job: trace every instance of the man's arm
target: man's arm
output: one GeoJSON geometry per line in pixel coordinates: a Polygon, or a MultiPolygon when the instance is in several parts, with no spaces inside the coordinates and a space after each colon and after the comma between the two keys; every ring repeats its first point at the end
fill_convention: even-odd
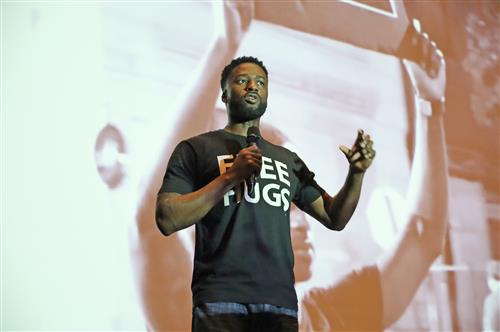
{"type": "Polygon", "coordinates": [[[197,223],[201,219],[221,200],[225,193],[252,175],[260,173],[262,155],[260,149],[256,146],[251,146],[240,151],[236,157],[232,166],[224,173],[219,176],[202,188],[196,191],[182,195],[170,192],[162,193],[158,195],[156,206],[156,221],[159,228],[164,235],[168,235],[197,223]]]}
{"type": "MultiPolygon", "coordinates": [[[[405,67],[409,75],[416,93],[415,145],[415,149],[407,197],[408,210],[406,226],[395,248],[385,253],[379,261],[378,266],[380,271],[382,294],[384,306],[383,317],[384,326],[389,326],[397,320],[407,307],[421,283],[426,276],[432,263],[441,253],[443,247],[447,227],[448,209],[448,198],[447,159],[443,123],[443,109],[441,104],[444,100],[445,78],[445,64],[443,59],[436,79],[431,79],[423,69],[416,64],[404,61],[405,67]]],[[[435,44],[428,42],[433,54],[442,57],[442,53],[436,48],[435,44]]]]}
{"type": "Polygon", "coordinates": [[[353,214],[359,201],[364,174],[371,164],[374,158],[376,153],[373,147],[373,142],[368,134],[365,134],[363,130],[359,129],[357,138],[351,149],[343,145],[339,147],[346,157],[349,163],[349,170],[344,184],[340,190],[334,197],[330,196],[327,192],[323,192],[321,196],[303,210],[319,221],[329,229],[341,231],[345,227],[353,214]]]}

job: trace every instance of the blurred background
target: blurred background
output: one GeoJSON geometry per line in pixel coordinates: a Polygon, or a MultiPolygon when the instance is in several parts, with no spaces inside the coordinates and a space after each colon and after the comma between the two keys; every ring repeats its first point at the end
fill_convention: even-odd
{"type": "MultiPolygon", "coordinates": [[[[136,216],[141,194],[162,151],[163,140],[175,131],[181,113],[178,102],[212,42],[217,21],[213,2],[1,2],[1,266],[1,330],[144,330],[146,326],[136,272],[141,262],[132,264],[131,254],[139,244],[136,216]]],[[[318,222],[311,222],[315,253],[311,285],[325,285],[345,271],[373,261],[395,241],[409,178],[412,150],[412,118],[409,95],[396,54],[410,19],[416,17],[445,55],[447,66],[445,129],[449,162],[450,190],[450,227],[444,254],[436,261],[406,312],[388,331],[429,330],[488,330],[492,318],[499,320],[500,278],[500,148],[499,143],[500,81],[500,1],[464,1],[404,2],[406,14],[398,10],[393,1],[256,1],[253,20],[235,55],[254,55],[263,61],[269,71],[269,107],[262,121],[273,124],[286,134],[327,191],[336,192],[344,180],[346,165],[337,145],[352,143],[358,127],[372,134],[378,157],[366,179],[360,204],[348,228],[340,233],[327,232],[318,222]]],[[[205,123],[208,131],[223,116],[221,101],[199,112],[212,114],[214,121],[205,123]]]]}

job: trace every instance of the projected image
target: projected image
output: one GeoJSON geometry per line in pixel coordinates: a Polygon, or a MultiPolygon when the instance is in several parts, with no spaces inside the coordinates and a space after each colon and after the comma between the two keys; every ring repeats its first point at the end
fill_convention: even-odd
{"type": "Polygon", "coordinates": [[[98,171],[102,179],[109,187],[113,189],[119,186],[124,176],[123,157],[125,153],[125,148],[123,138],[118,129],[110,124],[107,124],[98,135],[95,146],[96,154],[95,158],[98,171]]]}
{"type": "MultiPolygon", "coordinates": [[[[240,234],[229,227],[209,241],[199,234],[210,228],[205,220],[185,228],[166,232],[156,214],[165,192],[169,159],[176,159],[185,141],[204,133],[221,134],[228,123],[228,96],[220,75],[230,60],[243,56],[257,57],[266,67],[267,106],[260,121],[260,148],[266,144],[284,147],[298,156],[314,177],[315,199],[338,194],[353,170],[351,163],[356,157],[366,161],[359,200],[348,223],[335,232],[310,206],[309,197],[294,195],[291,167],[274,155],[267,154],[253,184],[246,179],[232,188],[206,214],[223,214],[224,208],[244,210],[259,201],[267,202],[266,209],[278,209],[287,221],[279,235],[261,235],[253,241],[272,238],[284,247],[282,265],[286,266],[291,298],[268,296],[273,306],[292,309],[282,304],[296,301],[298,312],[281,311],[297,319],[299,331],[494,331],[500,329],[500,234],[498,83],[498,39],[500,7],[492,2],[341,1],[226,1],[202,2],[2,3],[3,55],[8,67],[2,70],[5,116],[2,127],[5,174],[2,216],[2,314],[6,330],[114,330],[191,331],[194,320],[193,295],[201,288],[199,280],[213,278],[198,271],[193,263],[206,248],[233,248],[235,238],[250,242],[248,247],[264,251],[268,246],[251,241],[256,229],[240,234]]],[[[241,138],[242,146],[219,154],[214,141],[195,149],[193,160],[208,158],[202,169],[180,176],[184,186],[175,194],[186,195],[207,185],[206,175],[227,173],[247,143],[241,138]]],[[[264,286],[274,280],[278,267],[253,262],[254,252],[233,260],[259,271],[264,286]]],[[[263,98],[255,90],[248,103],[256,104],[263,98]]]]}
{"type": "MultiPolygon", "coordinates": [[[[448,302],[447,298],[436,299],[433,294],[433,281],[426,278],[432,263],[443,252],[448,218],[446,160],[442,114],[437,109],[432,115],[428,105],[413,105],[413,99],[405,95],[406,90],[416,91],[432,100],[440,100],[445,93],[444,64],[438,79],[425,78],[426,73],[417,66],[406,64],[402,72],[398,61],[332,41],[327,41],[256,21],[244,35],[245,28],[230,26],[231,22],[246,22],[249,7],[237,8],[226,5],[223,17],[231,19],[225,24],[238,32],[222,36],[243,36],[239,48],[210,50],[206,66],[214,66],[214,59],[226,59],[219,62],[219,72],[198,67],[200,77],[209,82],[216,81],[222,68],[232,57],[254,51],[261,58],[269,58],[276,69],[270,72],[270,99],[274,102],[263,119],[262,137],[286,147],[283,134],[276,134],[278,128],[289,137],[302,137],[291,145],[306,156],[308,151],[319,177],[339,184],[341,175],[332,173],[345,167],[344,161],[333,155],[332,136],[350,138],[346,125],[354,131],[358,123],[379,135],[381,150],[389,152],[399,151],[398,167],[390,156],[378,157],[379,166],[373,170],[375,179],[365,189],[369,198],[362,208],[366,212],[355,218],[351,227],[356,228],[355,222],[369,227],[346,235],[344,242],[339,234],[334,237],[340,242],[334,245],[327,231],[294,207],[291,212],[292,226],[297,224],[303,227],[292,227],[296,259],[296,282],[307,282],[305,286],[298,285],[301,309],[300,325],[303,330],[368,329],[381,329],[391,326],[405,328],[442,328],[451,322],[437,319],[410,305],[417,289],[423,285],[421,293],[416,299],[439,315],[447,311],[435,302],[440,301],[448,302]],[[350,65],[354,72],[363,62],[392,75],[382,87],[377,72],[363,72],[364,80],[348,75],[350,65]],[[256,45],[282,45],[283,50],[303,43],[293,54],[268,54],[256,45]],[[333,262],[331,269],[312,265],[313,249],[323,262],[333,262]],[[307,234],[312,226],[315,240],[296,234],[299,228],[303,234],[307,234]],[[315,62],[295,63],[297,53],[304,59],[313,58],[315,62]],[[348,243],[360,238],[366,239],[358,246],[348,243]],[[335,52],[345,52],[358,60],[353,62],[346,54],[339,55],[335,52]],[[363,91],[362,95],[352,93],[357,86],[363,91]],[[319,72],[320,68],[332,68],[332,72],[319,72]],[[395,323],[406,310],[408,315],[395,323]],[[370,119],[380,119],[380,123],[370,123],[370,119]],[[316,55],[319,50],[325,53],[323,57],[316,55]],[[410,270],[415,271],[410,277],[406,272],[410,270]],[[363,109],[372,104],[372,109],[363,109]]],[[[180,317],[176,306],[173,316],[167,315],[165,309],[169,304],[166,295],[163,305],[158,305],[158,296],[145,297],[145,306],[151,314],[152,329],[165,329],[178,323],[180,328],[189,329],[191,312],[187,305],[184,311],[184,321],[167,317],[180,317]]],[[[190,230],[158,241],[159,247],[179,241],[184,256],[191,256],[194,251],[190,230]]],[[[223,128],[225,123],[224,105],[219,105],[212,117],[202,114],[210,125],[203,124],[190,134],[223,128]]],[[[197,100],[197,94],[192,92],[184,110],[187,120],[201,108],[206,108],[207,100],[197,100]]],[[[164,267],[151,264],[151,275],[163,274],[166,280],[177,271],[166,263],[164,267]]],[[[147,294],[174,294],[174,290],[146,282],[147,294]]],[[[181,118],[176,138],[189,137],[186,133],[193,124],[181,118]]],[[[187,282],[176,290],[188,297],[187,282]]],[[[214,104],[219,88],[213,85],[212,99],[214,104]]],[[[138,221],[146,222],[153,216],[142,209],[147,217],[138,221]]],[[[164,248],[161,252],[173,252],[164,248]]]]}

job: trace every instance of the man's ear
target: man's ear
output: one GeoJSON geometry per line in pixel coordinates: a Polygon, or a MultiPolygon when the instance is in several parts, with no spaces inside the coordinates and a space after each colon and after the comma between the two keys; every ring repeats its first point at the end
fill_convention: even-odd
{"type": "Polygon", "coordinates": [[[225,103],[227,103],[227,95],[226,90],[223,90],[222,97],[221,95],[221,100],[225,103]]]}

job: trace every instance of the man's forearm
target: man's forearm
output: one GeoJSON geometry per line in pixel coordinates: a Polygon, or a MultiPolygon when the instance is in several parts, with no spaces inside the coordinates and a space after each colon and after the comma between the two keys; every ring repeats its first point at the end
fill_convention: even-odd
{"type": "Polygon", "coordinates": [[[444,132],[443,115],[439,109],[431,109],[430,102],[417,101],[416,105],[417,111],[415,122],[416,129],[414,158],[407,197],[408,205],[410,213],[419,215],[428,220],[433,220],[433,222],[446,220],[448,212],[448,179],[447,158],[444,132]]]}
{"type": "Polygon", "coordinates": [[[239,180],[230,172],[226,172],[218,177],[202,188],[194,192],[182,195],[173,193],[165,193],[158,196],[156,208],[156,222],[161,232],[165,235],[169,235],[175,232],[188,227],[196,223],[200,220],[222,199],[223,195],[237,184],[239,180]]]}
{"type": "Polygon", "coordinates": [[[415,122],[416,140],[415,150],[407,199],[407,205],[409,209],[407,216],[408,220],[404,230],[395,247],[384,254],[380,260],[379,265],[384,302],[384,325],[389,326],[402,314],[428,272],[433,262],[440,254],[443,248],[447,225],[448,198],[447,161],[445,140],[443,124],[443,114],[423,103],[418,103],[415,122]],[[411,269],[412,275],[406,274],[411,269]]]}
{"type": "Polygon", "coordinates": [[[348,223],[354,212],[358,203],[360,196],[364,172],[357,172],[349,168],[349,172],[346,178],[344,185],[334,197],[330,197],[325,191],[323,197],[325,208],[332,223],[331,228],[337,230],[342,230],[346,225],[348,223]]]}

